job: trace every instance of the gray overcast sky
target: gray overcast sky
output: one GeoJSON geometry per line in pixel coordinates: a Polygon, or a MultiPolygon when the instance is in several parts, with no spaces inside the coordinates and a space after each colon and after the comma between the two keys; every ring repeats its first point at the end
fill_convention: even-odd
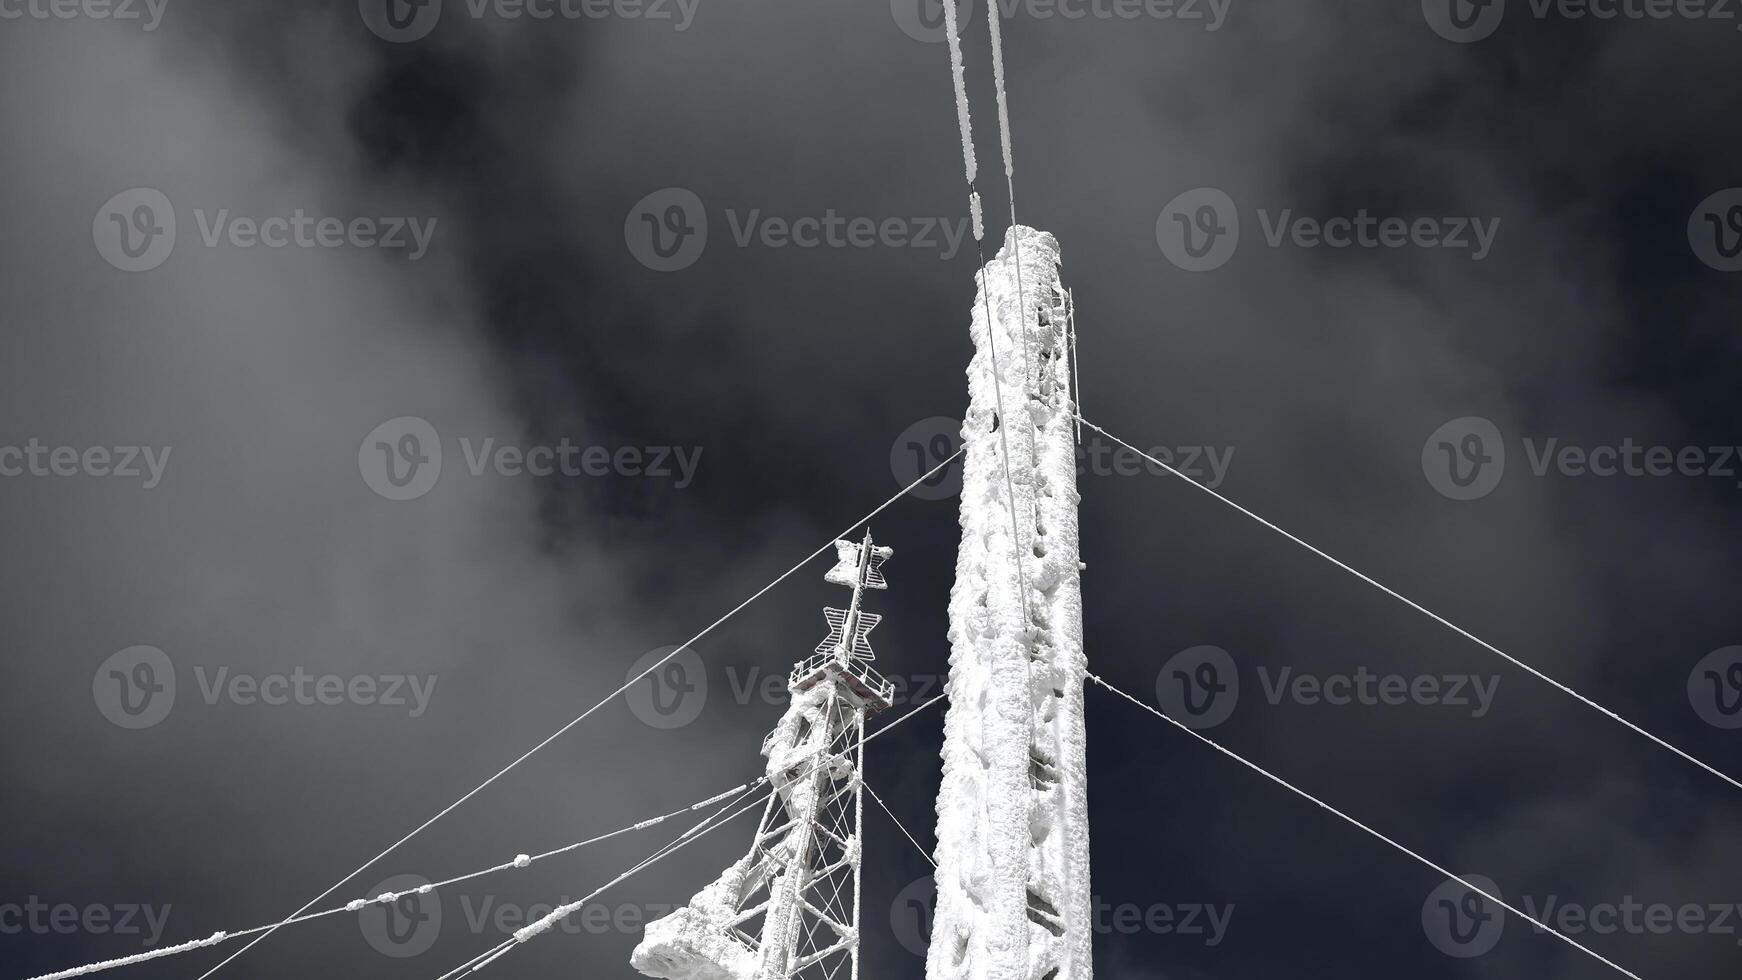
{"type": "MultiPolygon", "coordinates": [[[[963,405],[974,266],[945,50],[906,1],[606,4],[604,17],[511,18],[514,5],[446,0],[397,33],[368,2],[139,1],[139,20],[95,19],[102,6],[1,1],[0,468],[34,445],[42,473],[0,477],[6,738],[0,749],[0,964],[18,977],[268,921],[291,910],[617,686],[646,652],[683,640],[900,487],[896,474],[963,405]],[[428,422],[444,454],[434,487],[394,486],[369,447],[402,444],[405,416],[428,422]],[[575,475],[471,474],[481,454],[566,443],[575,475]],[[162,683],[140,646],[162,650],[176,693],[161,719],[128,714],[116,672],[162,683]],[[263,704],[246,684],[296,674],[343,679],[338,703],[263,704]],[[830,216],[876,222],[874,242],[798,246],[781,233],[830,216]],[[168,906],[160,937],[83,920],[168,906]],[[79,450],[74,477],[53,476],[55,447],[79,450]],[[106,476],[136,446],[140,477],[106,476]],[[77,928],[28,910],[75,907],[77,928]]],[[[1737,21],[1719,17],[1582,19],[1524,1],[1245,0],[1136,4],[1013,5],[1005,27],[1021,221],[1057,235],[1078,304],[1085,413],[1134,444],[1220,453],[1219,489],[1727,771],[1742,772],[1737,552],[1737,429],[1742,191],[1737,21]],[[1699,447],[1705,475],[1603,476],[1535,458],[1552,448],[1699,447]],[[1400,247],[1323,244],[1360,215],[1410,223],[1400,247]],[[1234,253],[1181,258],[1215,223],[1240,229],[1234,253]]],[[[1097,671],[1141,697],[1166,693],[1184,650],[1226,650],[1242,691],[1213,736],[1442,861],[1534,906],[1701,905],[1707,927],[1578,936],[1645,977],[1728,978],[1742,961],[1742,795],[1172,479],[1131,474],[1091,439],[1082,480],[1088,654],[1097,671]],[[1491,704],[1330,705],[1270,692],[1284,671],[1321,680],[1362,672],[1497,682],[1491,704]]],[[[1448,956],[1422,921],[1436,877],[1116,700],[1089,693],[1095,890],[1113,910],[1096,942],[1097,969],[1120,980],[1231,980],[1254,976],[1594,978],[1613,974],[1517,921],[1482,956],[1448,956]],[[1203,905],[1233,911],[1216,936],[1149,923],[1203,905]]],[[[708,638],[675,729],[613,704],[340,893],[347,898],[396,874],[445,877],[610,830],[751,779],[778,706],[756,691],[822,637],[820,562],[708,638]]],[[[219,975],[434,977],[496,941],[517,910],[586,893],[664,841],[656,832],[473,884],[441,901],[439,925],[384,941],[345,915],[273,937],[219,975]]],[[[878,636],[882,667],[921,688],[947,670],[943,619],[956,542],[955,500],[907,499],[874,526],[896,548],[878,636]]],[[[636,917],[685,900],[748,844],[744,823],[606,896],[612,923],[539,939],[502,966],[520,976],[629,977],[636,917]]],[[[920,856],[874,811],[866,885],[867,975],[916,978],[920,856]]],[[[929,845],[941,715],[930,714],[873,747],[870,781],[929,845]]],[[[1005,225],[982,1],[967,20],[966,56],[994,249],[1005,225]]],[[[221,955],[204,951],[130,975],[193,977],[221,955]]]]}

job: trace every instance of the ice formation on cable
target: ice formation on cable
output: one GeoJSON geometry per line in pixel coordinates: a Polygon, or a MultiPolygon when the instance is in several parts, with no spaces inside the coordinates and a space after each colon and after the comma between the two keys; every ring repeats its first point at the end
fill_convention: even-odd
{"type": "Polygon", "coordinates": [[[941,0],[945,22],[945,33],[948,41],[953,84],[963,152],[966,179],[971,186],[977,178],[977,163],[973,145],[972,128],[968,99],[965,86],[964,67],[955,0],[941,0]]]}
{"type": "Polygon", "coordinates": [[[989,3],[988,18],[1002,157],[1007,178],[1013,180],[1014,171],[1001,39],[1001,11],[998,2],[989,3]]]}
{"type": "Polygon", "coordinates": [[[938,801],[937,906],[927,970],[928,980],[1089,980],[1091,934],[1082,681],[1086,667],[1082,644],[1074,429],[1066,353],[1066,295],[1060,281],[1058,244],[1050,235],[1015,225],[998,255],[986,268],[971,316],[976,351],[969,369],[970,400],[962,434],[966,446],[957,571],[950,603],[950,705],[945,727],[943,783],[938,801]],[[1023,253],[1020,289],[1015,255],[1018,245],[1023,253]],[[998,419],[999,388],[1009,418],[998,419]]]}

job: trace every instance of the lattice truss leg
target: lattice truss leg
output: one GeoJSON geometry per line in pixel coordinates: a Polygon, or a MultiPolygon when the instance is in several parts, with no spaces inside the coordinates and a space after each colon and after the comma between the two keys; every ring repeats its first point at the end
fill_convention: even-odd
{"type": "Polygon", "coordinates": [[[796,690],[792,706],[763,744],[774,789],[749,852],[680,910],[649,925],[631,961],[645,975],[670,980],[770,980],[858,977],[859,880],[863,815],[861,773],[866,706],[837,683],[820,683],[807,690],[796,690]]]}

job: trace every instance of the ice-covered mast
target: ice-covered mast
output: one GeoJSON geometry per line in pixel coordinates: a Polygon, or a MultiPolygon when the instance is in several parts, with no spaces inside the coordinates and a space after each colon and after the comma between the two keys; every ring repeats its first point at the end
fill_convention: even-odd
{"type": "Polygon", "coordinates": [[[1083,679],[1086,668],[1082,640],[1075,447],[1067,339],[1068,299],[1060,281],[1058,245],[1052,236],[1018,225],[1008,235],[1022,246],[1021,289],[1012,240],[985,269],[973,314],[974,356],[969,368],[969,408],[962,431],[966,447],[957,573],[950,604],[951,660],[942,788],[937,803],[937,908],[927,967],[928,980],[1090,980],[1089,850],[1084,749],[1083,679]]]}
{"type": "Polygon", "coordinates": [[[937,804],[937,906],[927,965],[927,980],[1088,980],[1092,977],[1089,848],[1083,690],[1087,666],[1082,643],[1070,299],[1061,282],[1059,247],[1054,237],[1016,223],[1013,162],[997,4],[988,5],[1001,149],[1011,196],[1011,224],[1004,247],[990,264],[984,261],[982,212],[955,3],[943,5],[974,235],[982,263],[971,332],[976,351],[969,367],[969,408],[963,426],[965,457],[957,573],[950,604],[951,662],[943,780],[937,804]]]}

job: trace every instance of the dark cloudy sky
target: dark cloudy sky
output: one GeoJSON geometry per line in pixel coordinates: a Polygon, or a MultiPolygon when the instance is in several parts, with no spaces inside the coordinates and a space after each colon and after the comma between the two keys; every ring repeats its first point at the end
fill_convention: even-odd
{"type": "MultiPolygon", "coordinates": [[[[4,0],[0,22],[0,469],[37,445],[41,467],[0,478],[0,623],[5,623],[0,823],[0,965],[17,977],[145,950],[155,937],[111,927],[131,907],[167,908],[158,945],[274,921],[614,689],[648,651],[684,640],[896,490],[908,443],[964,409],[972,245],[791,246],[766,221],[862,217],[910,232],[961,221],[966,207],[945,53],[902,3],[751,1],[615,6],[606,18],[515,19],[450,0],[427,36],[397,39],[354,0],[171,0],[140,22],[54,17],[46,1],[4,0]],[[648,474],[649,451],[601,476],[470,475],[483,441],[515,447],[683,448],[694,473],[648,474]],[[389,500],[366,480],[376,427],[411,416],[439,433],[442,478],[414,500],[389,500]],[[674,187],[706,215],[706,245],[677,271],[649,269],[641,201],[674,187]],[[300,673],[341,679],[339,703],[263,704],[216,681],[300,673]],[[330,225],[331,246],[248,247],[248,223],[298,214],[330,225]],[[112,672],[161,684],[165,662],[177,689],[162,718],[128,715],[112,672]],[[366,246],[357,219],[415,219],[428,248],[366,246]],[[173,252],[129,258],[115,243],[163,227],[162,200],[177,222],[173,252]],[[129,447],[154,447],[162,478],[103,476],[129,447]],[[397,676],[415,677],[428,697],[379,704],[397,676]]],[[[1078,305],[1084,412],[1141,447],[1233,449],[1221,490],[1725,771],[1742,773],[1737,556],[1738,475],[1599,476],[1531,464],[1543,447],[1699,447],[1713,470],[1742,439],[1742,276],[1726,258],[1742,228],[1742,139],[1734,122],[1742,37],[1734,17],[1596,20],[1499,0],[1460,36],[1438,0],[1255,0],[1143,5],[1015,8],[1005,28],[1021,220],[1057,235],[1078,305]],[[1491,247],[1308,247],[1275,223],[1362,213],[1452,231],[1466,217],[1495,230],[1491,247]],[[1234,205],[1240,244],[1219,268],[1192,272],[1169,260],[1170,204],[1209,187],[1234,205]],[[1490,422],[1507,458],[1492,492],[1461,501],[1439,442],[1462,454],[1472,417],[1490,422]]],[[[1171,478],[1089,472],[1082,477],[1087,646],[1094,669],[1140,697],[1165,693],[1181,651],[1216,646],[1240,674],[1239,700],[1211,736],[1452,868],[1489,877],[1515,904],[1697,906],[1710,927],[1576,936],[1646,978],[1733,978],[1742,959],[1742,794],[1171,478]],[[1492,706],[1269,703],[1266,681],[1302,675],[1497,676],[1492,706]]],[[[1113,909],[1095,943],[1098,971],[1119,980],[1389,977],[1583,979],[1615,974],[1517,920],[1482,955],[1457,959],[1434,944],[1437,876],[1101,691],[1089,692],[1095,892],[1113,909]],[[1127,923],[1206,906],[1232,914],[1218,937],[1127,923]]],[[[745,690],[810,651],[836,593],[814,564],[698,645],[707,690],[676,729],[615,703],[339,892],[342,901],[399,874],[446,877],[618,828],[753,778],[778,705],[745,690]]],[[[495,913],[583,895],[668,839],[659,829],[459,888],[409,946],[370,938],[352,915],[285,930],[218,976],[433,978],[500,939],[495,913]]],[[[896,551],[877,638],[885,671],[924,684],[947,669],[944,614],[956,540],[954,500],[908,499],[874,523],[896,551]]],[[[865,905],[867,976],[920,977],[910,938],[922,858],[873,810],[865,905]]],[[[871,748],[870,780],[928,847],[941,718],[934,710],[871,748]]],[[[493,968],[507,976],[628,978],[633,927],[546,935],[493,968]]],[[[684,901],[749,843],[742,823],[604,897],[613,915],[684,901]]],[[[1004,229],[982,1],[965,41],[994,248],[1004,229]]],[[[129,973],[193,978],[223,955],[209,949],[129,973]]]]}

